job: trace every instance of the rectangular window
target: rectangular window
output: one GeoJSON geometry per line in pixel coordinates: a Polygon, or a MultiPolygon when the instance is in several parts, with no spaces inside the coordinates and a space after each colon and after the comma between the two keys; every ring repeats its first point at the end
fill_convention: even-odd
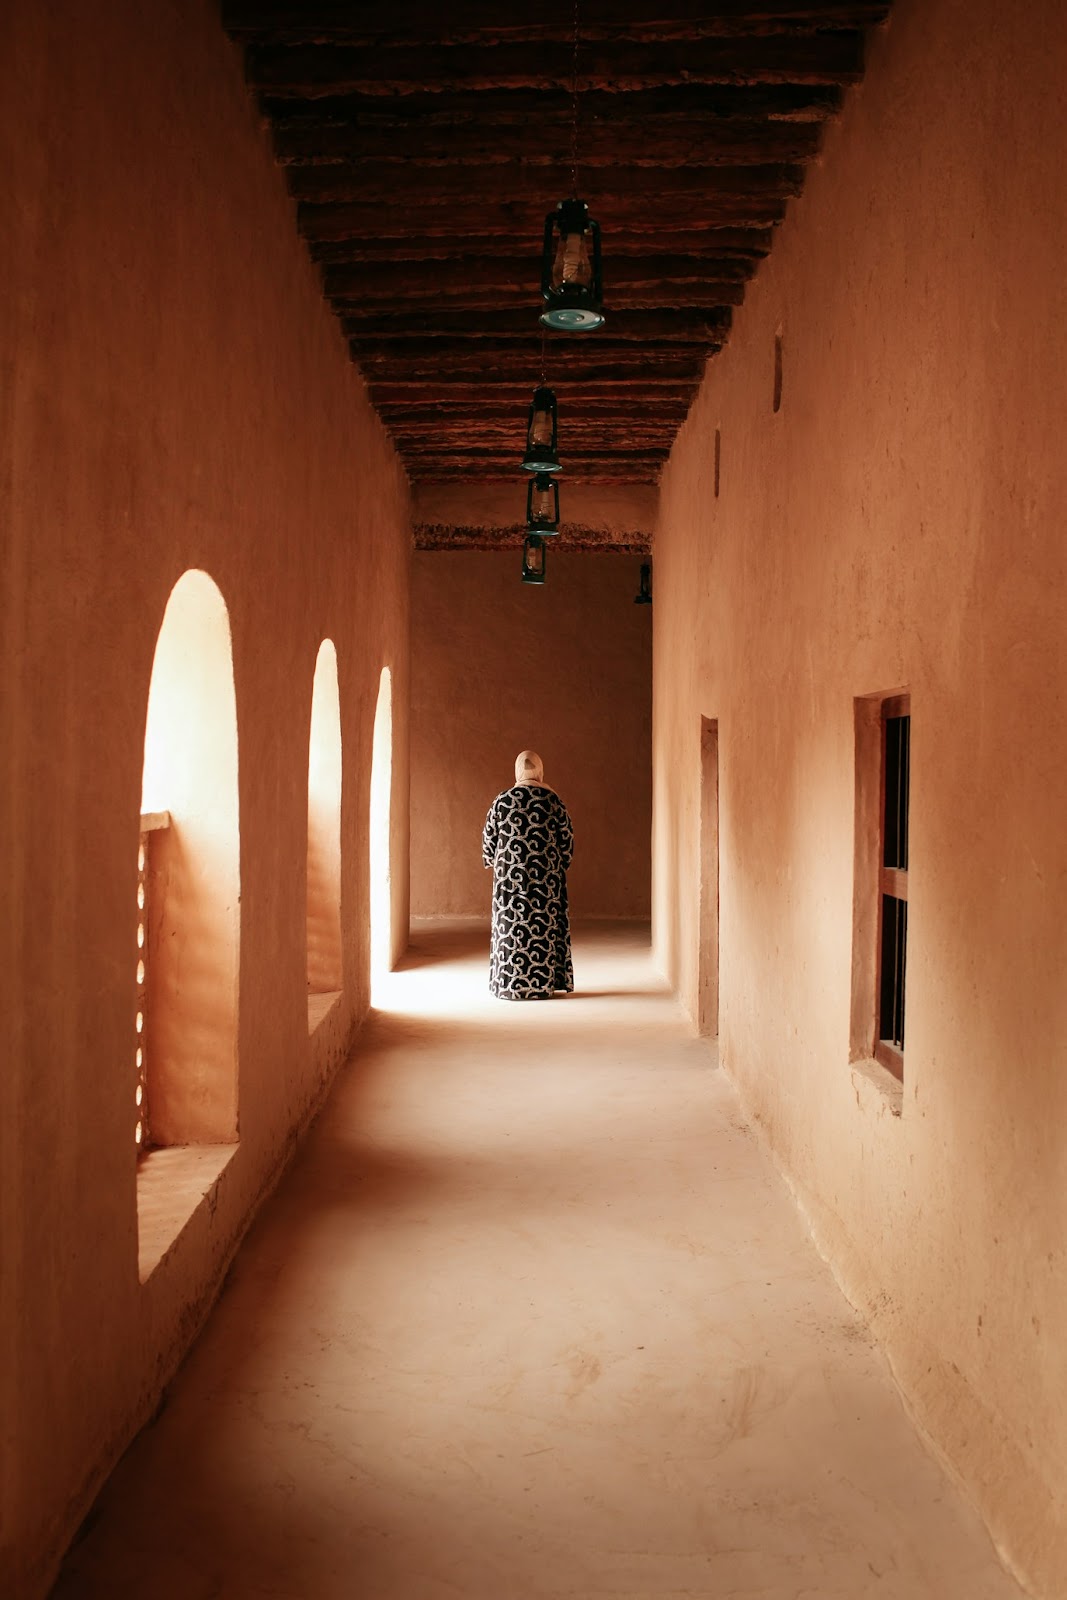
{"type": "Polygon", "coordinates": [[[874,1056],[898,1078],[903,1078],[908,898],[908,844],[910,752],[910,705],[906,696],[882,701],[881,715],[882,799],[881,929],[879,959],[879,1003],[874,1056]]]}
{"type": "Polygon", "coordinates": [[[853,967],[850,1059],[875,1059],[897,1079],[903,1080],[908,918],[910,755],[910,698],[905,694],[866,696],[855,701],[856,763],[856,816],[854,882],[853,967]]]}

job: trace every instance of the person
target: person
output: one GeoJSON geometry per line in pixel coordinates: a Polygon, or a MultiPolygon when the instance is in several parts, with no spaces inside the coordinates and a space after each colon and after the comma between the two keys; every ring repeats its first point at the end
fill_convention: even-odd
{"type": "Polygon", "coordinates": [[[543,764],[536,752],[525,750],[515,760],[515,785],[499,794],[489,808],[482,836],[483,864],[494,871],[489,992],[498,998],[510,1000],[548,999],[556,991],[574,991],[570,938],[566,872],[573,858],[573,828],[565,805],[552,788],[543,783],[543,764]]]}

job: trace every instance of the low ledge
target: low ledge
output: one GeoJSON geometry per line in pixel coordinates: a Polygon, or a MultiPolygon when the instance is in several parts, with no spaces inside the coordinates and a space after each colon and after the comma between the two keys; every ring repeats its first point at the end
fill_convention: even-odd
{"type": "MultiPolygon", "coordinates": [[[[415,549],[421,551],[491,550],[519,549],[523,545],[525,526],[467,526],[443,523],[416,523],[414,527],[415,549]]],[[[651,552],[651,535],[635,530],[615,530],[564,522],[560,528],[558,548],[562,551],[617,553],[627,555],[645,555],[651,552]]],[[[555,536],[549,541],[556,550],[555,536]]]]}
{"type": "Polygon", "coordinates": [[[309,1036],[314,1034],[342,997],[343,990],[321,992],[309,992],[308,997],[308,1030],[309,1036]]]}
{"type": "Polygon", "coordinates": [[[901,1118],[903,1103],[903,1084],[877,1061],[872,1058],[855,1061],[851,1064],[852,1081],[856,1091],[857,1102],[861,1108],[880,1116],[888,1111],[895,1118],[901,1118]]]}
{"type": "Polygon", "coordinates": [[[214,1205],[214,1188],[239,1147],[236,1143],[164,1147],[149,1150],[139,1161],[137,1171],[138,1266],[140,1283],[144,1283],[162,1262],[202,1204],[214,1205]]]}

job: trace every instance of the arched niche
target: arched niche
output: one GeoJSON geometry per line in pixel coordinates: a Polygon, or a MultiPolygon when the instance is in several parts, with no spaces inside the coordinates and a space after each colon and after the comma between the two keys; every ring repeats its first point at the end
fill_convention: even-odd
{"type": "Polygon", "coordinates": [[[393,942],[390,834],[391,830],[392,757],[392,697],[390,668],[386,666],[381,670],[373,730],[369,825],[370,943],[371,970],[378,973],[388,970],[392,964],[393,942]]]}
{"type": "Polygon", "coordinates": [[[208,574],[191,568],[175,584],[166,607],[155,650],[147,708],[142,789],[142,859],[147,856],[138,895],[144,895],[147,968],[143,1032],[147,1063],[147,1141],[153,1146],[233,1143],[238,1131],[237,1018],[240,903],[238,739],[229,617],[222,595],[208,574]]]}
{"type": "Polygon", "coordinates": [[[309,1025],[320,1019],[323,1011],[322,997],[338,995],[343,984],[341,909],[341,827],[342,751],[336,650],[331,640],[325,638],[319,648],[314,671],[309,741],[307,851],[307,976],[309,1000],[309,1025]]]}

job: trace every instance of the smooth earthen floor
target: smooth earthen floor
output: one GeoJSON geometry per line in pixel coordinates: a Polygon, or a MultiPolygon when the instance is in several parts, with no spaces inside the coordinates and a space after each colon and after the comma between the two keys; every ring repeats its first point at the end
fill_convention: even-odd
{"type": "Polygon", "coordinates": [[[423,928],[402,971],[382,981],[381,1006],[294,1167],[241,1249],[229,1286],[154,1425],[141,1436],[113,1477],[55,1592],[63,1597],[151,1594],[155,1599],[476,1600],[679,1600],[1002,1600],[1022,1593],[1000,1567],[981,1525],[915,1436],[880,1357],[811,1245],[785,1188],[739,1116],[731,1089],[653,976],[642,934],[602,925],[576,941],[577,996],[534,1006],[493,1002],[486,993],[483,931],[423,928]]]}

